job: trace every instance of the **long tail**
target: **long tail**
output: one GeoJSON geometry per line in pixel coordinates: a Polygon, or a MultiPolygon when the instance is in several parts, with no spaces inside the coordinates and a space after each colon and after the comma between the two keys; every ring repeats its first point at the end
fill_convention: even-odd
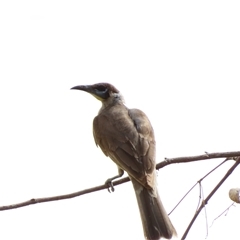
{"type": "Polygon", "coordinates": [[[149,240],[157,240],[163,237],[167,239],[171,239],[173,235],[176,235],[176,231],[171,222],[166,212],[159,196],[157,190],[155,190],[155,194],[150,190],[145,188],[139,183],[135,179],[131,179],[134,187],[138,204],[142,222],[145,237],[149,240]]]}

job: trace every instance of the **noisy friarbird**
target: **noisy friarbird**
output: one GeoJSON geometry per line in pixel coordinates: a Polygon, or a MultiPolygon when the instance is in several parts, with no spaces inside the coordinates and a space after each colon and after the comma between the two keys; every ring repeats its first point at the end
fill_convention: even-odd
{"type": "Polygon", "coordinates": [[[111,185],[112,180],[123,175],[123,172],[126,171],[131,179],[135,192],[138,204],[144,232],[145,238],[149,240],[156,240],[162,238],[171,239],[173,235],[176,235],[176,231],[171,222],[165,210],[158,193],[157,187],[156,172],[155,151],[156,147],[155,143],[154,132],[150,122],[146,115],[141,110],[135,109],[129,109],[125,106],[123,98],[119,91],[112,85],[108,83],[99,83],[91,85],[82,85],[76,86],[70,89],[82,90],[91,94],[103,103],[98,115],[93,119],[93,135],[97,146],[100,146],[105,155],[111,158],[117,164],[119,171],[118,175],[106,181],[111,185]]]}

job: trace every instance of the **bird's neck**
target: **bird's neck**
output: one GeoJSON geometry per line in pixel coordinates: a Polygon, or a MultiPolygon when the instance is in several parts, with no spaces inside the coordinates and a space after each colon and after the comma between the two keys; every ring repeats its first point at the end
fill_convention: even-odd
{"type": "Polygon", "coordinates": [[[111,93],[109,98],[103,101],[102,102],[102,106],[99,112],[103,111],[106,108],[116,105],[120,104],[124,104],[124,100],[123,96],[119,93],[111,93]]]}

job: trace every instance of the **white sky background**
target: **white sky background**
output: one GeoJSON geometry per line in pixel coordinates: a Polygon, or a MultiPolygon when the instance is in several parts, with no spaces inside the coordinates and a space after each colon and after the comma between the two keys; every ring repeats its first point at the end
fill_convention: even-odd
{"type": "MultiPolygon", "coordinates": [[[[118,172],[115,166],[95,145],[92,135],[92,121],[100,107],[100,103],[90,95],[80,91],[69,91],[72,86],[83,84],[91,84],[105,81],[113,84],[124,94],[127,106],[142,109],[149,117],[154,127],[157,143],[157,162],[163,161],[165,157],[177,157],[203,154],[205,150],[210,152],[239,151],[240,115],[239,111],[240,57],[240,6],[238,1],[52,1],[11,1],[3,0],[0,4],[0,137],[0,205],[8,205],[39,197],[45,197],[69,193],[103,184],[105,180],[118,172]]],[[[34,205],[14,210],[0,212],[0,239],[72,239],[117,239],[143,239],[142,228],[137,206],[131,184],[127,183],[117,187],[114,193],[110,194],[106,190],[68,200],[34,205]]],[[[192,185],[222,160],[211,160],[187,164],[179,164],[163,168],[158,174],[159,191],[168,213],[192,185]]],[[[232,208],[227,216],[220,217],[209,230],[208,239],[236,239],[239,234],[239,207],[232,208]]],[[[208,220],[209,224],[231,204],[227,194],[230,188],[239,187],[240,168],[236,170],[207,205],[208,220]]],[[[170,216],[181,238],[197,206],[199,191],[196,189],[170,216]]],[[[203,183],[205,197],[210,192],[234,162],[229,162],[203,183]]],[[[203,211],[188,235],[188,239],[205,239],[206,233],[205,215],[203,211]]]]}

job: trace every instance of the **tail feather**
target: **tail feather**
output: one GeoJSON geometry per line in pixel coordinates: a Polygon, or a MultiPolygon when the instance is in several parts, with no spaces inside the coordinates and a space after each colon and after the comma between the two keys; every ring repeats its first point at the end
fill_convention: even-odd
{"type": "Polygon", "coordinates": [[[143,187],[143,186],[134,179],[132,181],[135,191],[137,200],[142,221],[143,228],[146,239],[151,240],[157,240],[163,237],[167,239],[171,239],[173,235],[176,235],[176,231],[173,226],[166,212],[159,196],[156,189],[154,194],[152,191],[143,187]]]}

